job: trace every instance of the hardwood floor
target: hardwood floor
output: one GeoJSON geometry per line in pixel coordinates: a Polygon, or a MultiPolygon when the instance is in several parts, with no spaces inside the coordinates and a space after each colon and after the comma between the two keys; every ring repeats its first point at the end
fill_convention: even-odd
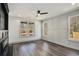
{"type": "Polygon", "coordinates": [[[47,42],[43,40],[40,40],[31,42],[24,43],[16,44],[9,47],[8,57],[9,55],[12,56],[10,55],[17,56],[79,56],[79,51],[77,50],[72,49],[65,47],[52,43],[47,42]]]}

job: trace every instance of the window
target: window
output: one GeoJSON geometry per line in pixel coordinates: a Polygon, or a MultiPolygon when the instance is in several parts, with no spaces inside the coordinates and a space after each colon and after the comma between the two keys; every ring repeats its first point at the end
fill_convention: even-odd
{"type": "Polygon", "coordinates": [[[71,16],[69,19],[69,38],[73,40],[79,40],[79,15],[75,15],[77,16],[71,16]]]}
{"type": "Polygon", "coordinates": [[[30,36],[34,35],[34,32],[35,28],[34,30],[35,26],[34,22],[28,21],[21,21],[20,24],[20,36],[27,37],[25,36],[30,36]]]}

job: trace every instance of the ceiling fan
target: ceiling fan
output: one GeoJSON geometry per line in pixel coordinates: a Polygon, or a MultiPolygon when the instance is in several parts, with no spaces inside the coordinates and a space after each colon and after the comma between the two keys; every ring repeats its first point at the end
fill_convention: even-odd
{"type": "Polygon", "coordinates": [[[40,10],[37,10],[37,14],[36,17],[40,16],[38,15],[44,15],[49,13],[47,12],[40,12],[40,10]]]}

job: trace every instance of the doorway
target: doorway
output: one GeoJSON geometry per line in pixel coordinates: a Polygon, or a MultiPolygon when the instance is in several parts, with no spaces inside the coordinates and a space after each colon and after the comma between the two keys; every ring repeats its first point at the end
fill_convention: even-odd
{"type": "Polygon", "coordinates": [[[48,34],[48,23],[46,23],[48,22],[44,23],[44,32],[43,30],[44,34],[44,38],[47,38],[48,34]]]}

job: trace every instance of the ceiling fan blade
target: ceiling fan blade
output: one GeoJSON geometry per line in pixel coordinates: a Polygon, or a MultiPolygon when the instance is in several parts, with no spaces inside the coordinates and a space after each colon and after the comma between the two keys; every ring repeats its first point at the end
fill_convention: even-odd
{"type": "Polygon", "coordinates": [[[45,13],[40,13],[40,15],[47,14],[49,13],[47,12],[43,12],[45,13]]]}

